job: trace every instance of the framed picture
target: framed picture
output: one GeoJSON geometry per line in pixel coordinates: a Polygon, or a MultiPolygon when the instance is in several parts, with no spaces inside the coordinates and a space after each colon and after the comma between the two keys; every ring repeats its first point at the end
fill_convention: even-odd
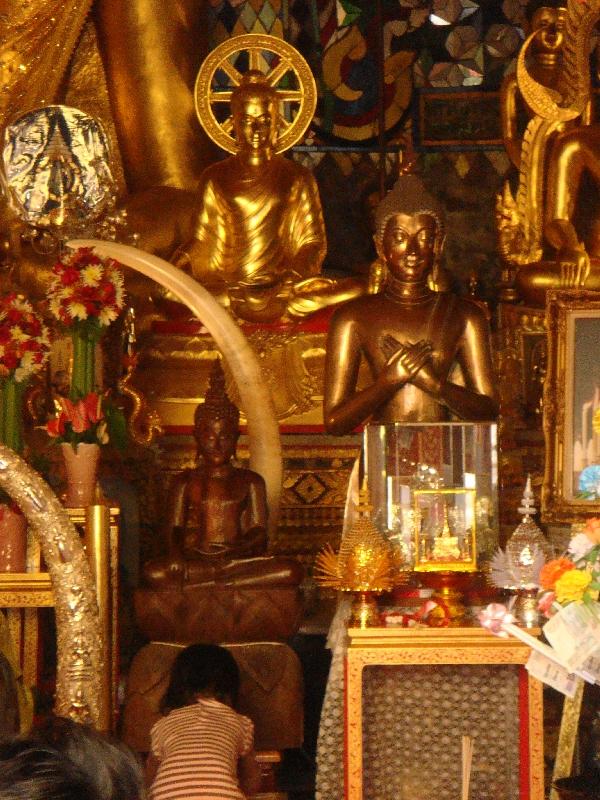
{"type": "Polygon", "coordinates": [[[549,291],[547,300],[548,354],[548,370],[544,387],[543,404],[546,462],[542,498],[542,514],[544,521],[571,523],[591,514],[600,514],[600,298],[598,293],[578,290],[549,291]]]}
{"type": "Polygon", "coordinates": [[[418,94],[416,121],[416,146],[427,148],[438,148],[450,146],[492,146],[499,148],[503,146],[500,113],[499,93],[494,91],[479,91],[459,90],[452,88],[441,88],[437,89],[421,89],[418,94]]]}

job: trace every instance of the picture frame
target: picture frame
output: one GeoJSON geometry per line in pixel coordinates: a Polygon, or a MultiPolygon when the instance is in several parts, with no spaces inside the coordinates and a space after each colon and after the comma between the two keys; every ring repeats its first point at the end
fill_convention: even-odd
{"type": "Polygon", "coordinates": [[[598,293],[581,290],[553,290],[548,292],[546,312],[548,344],[547,350],[548,362],[543,397],[543,423],[546,455],[542,494],[542,521],[550,523],[576,523],[593,514],[600,514],[600,360],[598,356],[598,343],[600,339],[600,299],[598,293]]]}
{"type": "Polygon", "coordinates": [[[449,147],[463,148],[467,146],[490,147],[499,149],[503,148],[503,141],[500,114],[499,91],[468,90],[451,87],[418,89],[416,105],[415,122],[416,143],[418,147],[430,149],[449,147]]]}

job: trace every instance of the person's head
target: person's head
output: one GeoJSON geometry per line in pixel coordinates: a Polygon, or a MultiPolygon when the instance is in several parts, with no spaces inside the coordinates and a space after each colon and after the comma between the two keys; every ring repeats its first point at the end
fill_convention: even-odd
{"type": "Polygon", "coordinates": [[[96,790],[94,781],[88,769],[83,767],[55,748],[40,743],[30,738],[17,739],[0,744],[0,800],[82,800],[103,800],[96,790]]]}
{"type": "Polygon", "coordinates": [[[218,466],[229,462],[236,452],[237,441],[239,437],[239,410],[230,400],[225,389],[225,377],[219,360],[216,360],[211,373],[209,386],[203,403],[196,408],[194,419],[194,434],[199,454],[203,457],[205,463],[210,466],[218,466]]]}
{"type": "Polygon", "coordinates": [[[235,660],[227,649],[217,645],[197,644],[186,647],[178,654],[172,666],[169,683],[160,705],[163,713],[192,704],[200,697],[211,697],[233,706],[237,704],[240,680],[239,669],[235,660]]]}
{"type": "Polygon", "coordinates": [[[136,800],[142,796],[143,779],[140,767],[132,752],[119,742],[111,739],[91,727],[63,717],[51,716],[32,732],[31,739],[43,746],[52,747],[67,757],[78,767],[88,775],[100,800],[136,800]]]}
{"type": "Polygon", "coordinates": [[[376,232],[374,237],[378,255],[385,261],[388,272],[394,277],[408,281],[421,281],[435,267],[443,242],[443,214],[441,206],[426,190],[422,182],[416,175],[408,174],[400,177],[393,188],[379,204],[375,216],[376,232]]]}
{"type": "Polygon", "coordinates": [[[235,138],[241,154],[250,156],[264,154],[271,155],[277,135],[279,122],[278,99],[276,91],[267,81],[263,74],[255,70],[250,70],[243,75],[239,85],[232,91],[231,106],[235,138]]]}

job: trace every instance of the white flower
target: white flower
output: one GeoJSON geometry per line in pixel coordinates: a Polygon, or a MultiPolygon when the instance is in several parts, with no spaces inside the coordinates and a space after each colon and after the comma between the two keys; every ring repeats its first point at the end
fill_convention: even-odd
{"type": "Polygon", "coordinates": [[[10,329],[11,339],[15,342],[23,342],[28,340],[29,338],[28,334],[25,333],[19,325],[13,325],[10,329]]]}
{"type": "Polygon", "coordinates": [[[81,303],[75,302],[70,302],[67,306],[68,313],[73,319],[77,319],[84,320],[88,318],[88,314],[85,305],[81,303]]]}
{"type": "Polygon", "coordinates": [[[33,312],[33,308],[30,302],[22,295],[17,295],[12,302],[13,308],[20,311],[25,312],[33,312]]]}
{"type": "Polygon", "coordinates": [[[54,317],[60,319],[61,298],[59,294],[50,294],[50,302],[49,304],[50,310],[54,317]]]}
{"type": "Polygon", "coordinates": [[[36,370],[37,365],[34,362],[34,354],[28,350],[22,355],[20,365],[19,367],[15,369],[14,375],[16,382],[21,382],[27,380],[36,370]]]}
{"type": "Polygon", "coordinates": [[[113,308],[103,308],[100,312],[98,316],[99,321],[102,326],[107,326],[117,318],[117,314],[113,308]]]}
{"type": "Polygon", "coordinates": [[[97,286],[102,276],[102,269],[101,265],[88,265],[82,269],[80,273],[82,282],[86,286],[97,286]]]}
{"type": "Polygon", "coordinates": [[[585,533],[577,533],[571,540],[568,546],[568,552],[572,559],[576,562],[582,559],[587,555],[594,545],[593,543],[585,533]]]}

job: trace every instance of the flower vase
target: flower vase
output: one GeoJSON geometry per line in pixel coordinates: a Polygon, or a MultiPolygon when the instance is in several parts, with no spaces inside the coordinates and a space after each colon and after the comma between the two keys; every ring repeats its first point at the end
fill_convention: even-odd
{"type": "Polygon", "coordinates": [[[0,573],[21,573],[26,571],[27,535],[27,522],[25,516],[17,510],[14,510],[6,504],[0,504],[0,573]]]}
{"type": "Polygon", "coordinates": [[[73,327],[71,334],[73,349],[71,383],[71,396],[74,400],[85,396],[95,390],[95,372],[96,346],[101,335],[98,330],[89,325],[80,324],[73,327]]]}
{"type": "Polygon", "coordinates": [[[96,499],[96,489],[99,455],[99,445],[92,443],[80,443],[74,448],[70,443],[61,443],[61,449],[65,466],[67,486],[65,497],[65,505],[70,508],[76,508],[85,507],[94,503],[96,499]]]}
{"type": "Polygon", "coordinates": [[[23,449],[23,435],[22,402],[25,386],[24,382],[18,382],[11,376],[0,381],[0,442],[20,454],[23,449]]]}

